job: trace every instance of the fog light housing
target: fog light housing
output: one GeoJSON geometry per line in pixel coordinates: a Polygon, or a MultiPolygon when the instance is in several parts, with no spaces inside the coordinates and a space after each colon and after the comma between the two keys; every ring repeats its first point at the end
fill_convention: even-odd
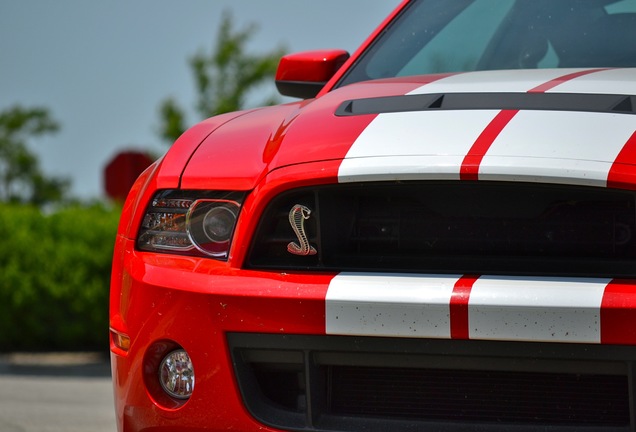
{"type": "Polygon", "coordinates": [[[159,381],[163,390],[170,396],[176,399],[188,399],[191,395],[193,391],[195,382],[195,377],[192,362],[187,352],[182,349],[178,349],[171,352],[164,357],[160,364],[158,373],[159,377],[159,381]]]}

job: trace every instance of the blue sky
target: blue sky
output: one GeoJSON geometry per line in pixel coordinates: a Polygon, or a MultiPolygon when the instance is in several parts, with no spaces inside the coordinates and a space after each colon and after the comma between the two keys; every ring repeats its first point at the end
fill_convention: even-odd
{"type": "MultiPolygon", "coordinates": [[[[103,167],[121,150],[149,150],[161,155],[168,147],[158,137],[158,104],[170,95],[190,109],[194,103],[193,79],[186,60],[199,51],[211,48],[224,9],[232,12],[237,30],[253,22],[259,27],[249,46],[250,52],[259,53],[284,44],[289,52],[326,48],[341,48],[353,51],[400,1],[395,0],[108,0],[1,0],[0,5],[0,110],[15,105],[48,107],[62,126],[60,133],[32,141],[31,148],[38,155],[46,174],[68,176],[73,182],[72,194],[83,199],[103,197],[103,167]]],[[[275,92],[273,84],[262,92],[269,94],[275,92]]]]}

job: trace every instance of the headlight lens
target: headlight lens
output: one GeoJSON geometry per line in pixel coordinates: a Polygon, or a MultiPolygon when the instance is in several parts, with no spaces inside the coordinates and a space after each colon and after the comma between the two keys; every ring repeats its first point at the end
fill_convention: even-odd
{"type": "Polygon", "coordinates": [[[142,250],[176,253],[180,254],[209,256],[219,259],[227,259],[232,236],[244,197],[244,193],[232,192],[219,192],[185,191],[172,190],[159,192],[151,201],[142,222],[137,242],[138,248],[142,250]]]}

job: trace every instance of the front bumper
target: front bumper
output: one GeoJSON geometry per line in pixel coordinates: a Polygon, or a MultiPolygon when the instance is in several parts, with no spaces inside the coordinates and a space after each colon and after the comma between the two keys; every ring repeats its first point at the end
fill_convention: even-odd
{"type": "MultiPolygon", "coordinates": [[[[403,276],[388,296],[378,279],[396,283],[395,276],[379,275],[364,281],[365,288],[351,290],[347,275],[321,274],[293,274],[239,270],[213,260],[138,252],[129,238],[117,238],[111,295],[111,331],[131,337],[127,351],[111,342],[113,381],[119,431],[278,430],[329,431],[388,430],[528,430],[532,429],[610,431],[636,430],[635,344],[630,342],[633,338],[633,302],[606,302],[608,298],[632,299],[634,290],[627,284],[622,296],[597,284],[587,288],[602,307],[599,312],[584,307],[588,300],[572,299],[581,308],[568,309],[565,301],[541,308],[519,303],[520,295],[513,295],[509,304],[494,308],[502,298],[494,296],[497,280],[486,278],[472,288],[481,305],[453,304],[457,292],[448,286],[448,295],[434,304],[420,285],[424,279],[411,276],[413,292],[403,276]],[[195,393],[186,401],[176,401],[164,394],[157,382],[157,367],[162,357],[175,347],[185,348],[192,360],[196,377],[195,393]],[[429,318],[415,333],[408,327],[416,312],[429,318]],[[545,323],[569,323],[577,321],[572,328],[554,330],[545,323]],[[485,323],[480,317],[486,311],[488,316],[506,318],[499,323],[485,323]],[[454,329],[465,317],[466,330],[457,333],[454,329]],[[435,328],[446,319],[448,332],[435,328]],[[405,302],[407,297],[416,292],[421,296],[405,302]],[[532,333],[526,333],[526,326],[534,326],[532,333]]],[[[525,288],[526,293],[542,293],[531,284],[525,288]]],[[[441,291],[429,289],[437,298],[441,291]]],[[[514,293],[525,291],[518,284],[514,293]]]]}
{"type": "Polygon", "coordinates": [[[178,257],[134,251],[134,243],[121,237],[117,240],[118,258],[114,264],[111,291],[111,331],[131,337],[128,351],[120,350],[111,338],[111,359],[117,422],[120,431],[167,430],[268,430],[245,411],[236,383],[226,338],[226,332],[321,334],[325,333],[324,300],[329,276],[303,277],[292,275],[234,271],[212,260],[178,257]],[[184,402],[171,400],[156,386],[154,369],[163,356],[176,346],[182,347],[190,354],[196,376],[195,390],[191,398],[184,402]]]}

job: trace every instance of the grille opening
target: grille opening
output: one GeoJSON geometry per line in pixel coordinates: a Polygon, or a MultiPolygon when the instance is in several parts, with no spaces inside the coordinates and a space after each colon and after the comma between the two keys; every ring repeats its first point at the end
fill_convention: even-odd
{"type": "Polygon", "coordinates": [[[466,422],[483,422],[583,426],[623,426],[630,425],[627,376],[490,371],[383,368],[338,366],[330,368],[329,379],[330,409],[333,413],[344,415],[466,422]]]}
{"type": "Polygon", "coordinates": [[[228,333],[236,379],[246,408],[258,421],[278,429],[311,432],[371,430],[381,432],[400,430],[479,431],[515,431],[546,430],[562,432],[577,430],[612,432],[635,430],[630,411],[634,408],[634,368],[636,364],[636,347],[575,344],[362,337],[228,333]]]}
{"type": "Polygon", "coordinates": [[[635,193],[631,191],[576,186],[501,182],[405,182],[324,186],[285,194],[272,202],[264,214],[248,258],[248,266],[253,268],[320,269],[336,271],[402,271],[451,273],[532,274],[563,276],[634,277],[636,272],[632,263],[636,256],[636,214],[635,193]],[[305,233],[319,254],[307,257],[295,256],[287,251],[287,244],[297,239],[288,219],[290,210],[298,202],[312,209],[312,216],[305,221],[305,233]]]}
{"type": "Polygon", "coordinates": [[[305,377],[302,369],[302,365],[278,364],[264,364],[254,363],[252,366],[255,378],[259,388],[265,398],[272,404],[278,407],[295,412],[304,412],[307,408],[305,392],[305,377]]]}

